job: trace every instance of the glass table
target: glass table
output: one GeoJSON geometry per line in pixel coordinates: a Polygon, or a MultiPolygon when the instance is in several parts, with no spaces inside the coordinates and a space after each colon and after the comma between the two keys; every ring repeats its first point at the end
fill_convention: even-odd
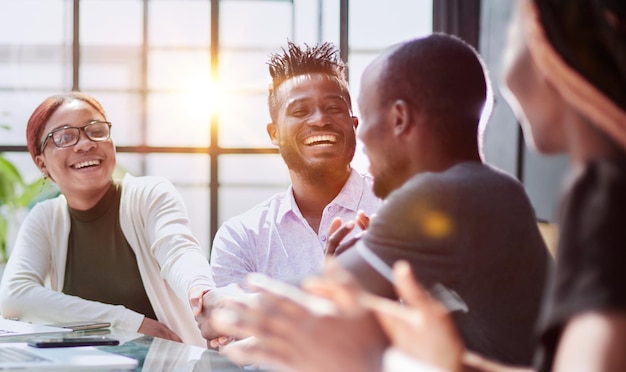
{"type": "Polygon", "coordinates": [[[84,331],[77,331],[61,334],[51,334],[36,336],[5,337],[0,338],[0,342],[26,342],[27,339],[56,336],[61,337],[74,337],[104,335],[119,340],[120,344],[116,346],[99,346],[98,348],[105,351],[130,357],[138,360],[138,366],[134,371],[156,372],[163,371],[190,371],[195,372],[203,371],[220,372],[243,371],[244,369],[232,363],[224,356],[213,350],[192,345],[188,345],[151,336],[110,328],[84,331]]]}

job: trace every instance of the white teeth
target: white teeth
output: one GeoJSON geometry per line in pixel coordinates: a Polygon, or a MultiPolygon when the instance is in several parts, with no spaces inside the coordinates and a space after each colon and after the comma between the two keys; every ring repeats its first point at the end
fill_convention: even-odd
{"type": "Polygon", "coordinates": [[[334,135],[317,135],[319,136],[314,136],[306,138],[304,142],[305,145],[309,145],[317,143],[320,144],[324,144],[328,145],[328,143],[318,143],[321,142],[329,142],[333,144],[337,142],[337,137],[334,135]]]}
{"type": "Polygon", "coordinates": [[[99,165],[100,164],[100,160],[91,160],[83,162],[74,165],[75,170],[76,169],[80,169],[89,166],[99,165]]]}

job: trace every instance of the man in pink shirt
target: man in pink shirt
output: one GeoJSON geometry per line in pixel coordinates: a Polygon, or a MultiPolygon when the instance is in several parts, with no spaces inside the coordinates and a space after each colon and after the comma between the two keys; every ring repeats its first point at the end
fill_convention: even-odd
{"type": "MultiPolygon", "coordinates": [[[[338,56],[338,50],[330,43],[300,47],[290,42],[286,50],[270,56],[269,67],[272,83],[269,89],[268,105],[272,122],[267,125],[267,132],[273,144],[277,146],[288,168],[292,183],[286,191],[275,195],[244,213],[225,222],[218,231],[212,245],[211,262],[218,287],[234,283],[242,284],[249,272],[260,272],[276,279],[294,281],[319,272],[323,268],[328,231],[337,216],[345,221],[354,220],[359,210],[368,215],[374,214],[382,201],[373,194],[371,177],[360,174],[350,166],[355,151],[358,120],[352,113],[352,105],[345,74],[345,66],[338,56]]],[[[352,229],[351,236],[359,233],[360,229],[352,229]]]]}

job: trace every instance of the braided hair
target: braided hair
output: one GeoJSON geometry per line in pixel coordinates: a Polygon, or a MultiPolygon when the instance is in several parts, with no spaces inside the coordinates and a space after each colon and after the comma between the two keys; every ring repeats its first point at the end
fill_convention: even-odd
{"type": "Polygon", "coordinates": [[[306,42],[302,48],[289,40],[287,49],[281,48],[283,52],[270,54],[268,63],[270,75],[272,79],[269,89],[268,104],[271,118],[275,123],[277,116],[278,103],[277,100],[277,91],[281,84],[290,79],[296,76],[313,73],[319,73],[326,74],[331,78],[335,79],[341,88],[349,105],[351,104],[346,75],[347,65],[339,58],[339,52],[335,45],[329,42],[325,42],[314,46],[309,46],[306,42]]]}

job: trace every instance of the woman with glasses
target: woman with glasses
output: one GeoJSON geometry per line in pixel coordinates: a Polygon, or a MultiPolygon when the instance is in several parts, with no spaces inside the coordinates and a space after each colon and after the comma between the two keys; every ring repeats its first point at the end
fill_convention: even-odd
{"type": "Polygon", "coordinates": [[[30,212],[21,227],[5,271],[0,290],[1,311],[3,316],[42,324],[93,320],[108,321],[115,327],[187,343],[206,345],[197,327],[191,307],[201,304],[202,295],[215,286],[211,269],[191,231],[183,201],[172,184],[163,178],[126,176],[119,181],[112,178],[116,163],[116,152],[111,136],[112,126],[99,102],[86,94],[74,92],[47,98],[35,109],[27,124],[27,145],[32,158],[45,177],[56,183],[61,193],[59,197],[39,203],[30,212]]]}

